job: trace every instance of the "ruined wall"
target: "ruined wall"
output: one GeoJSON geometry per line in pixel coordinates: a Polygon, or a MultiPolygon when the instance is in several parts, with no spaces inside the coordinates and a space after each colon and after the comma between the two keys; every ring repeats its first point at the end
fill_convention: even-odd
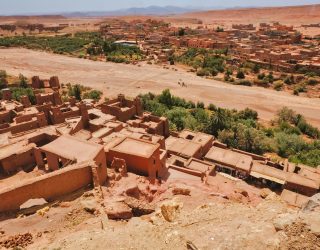
{"type": "Polygon", "coordinates": [[[12,118],[11,111],[4,111],[0,113],[0,124],[9,123],[13,122],[12,121],[12,118]]]}
{"type": "Polygon", "coordinates": [[[3,212],[13,210],[18,210],[21,205],[29,199],[42,198],[46,199],[47,201],[51,201],[57,198],[75,191],[87,186],[87,185],[92,184],[92,170],[90,164],[84,164],[80,166],[71,166],[42,176],[36,177],[14,186],[0,190],[0,212],[3,212]]]}
{"type": "Polygon", "coordinates": [[[2,133],[11,132],[13,134],[19,133],[30,130],[38,128],[38,122],[36,118],[35,118],[30,121],[17,124],[16,125],[1,129],[0,130],[0,134],[2,133]]]}
{"type": "Polygon", "coordinates": [[[43,81],[40,80],[39,76],[33,76],[32,79],[32,88],[34,88],[39,89],[44,87],[43,81]]]}
{"type": "Polygon", "coordinates": [[[14,118],[14,122],[18,123],[17,124],[25,122],[31,121],[32,119],[35,115],[36,114],[30,114],[26,115],[18,116],[14,118]]]}
{"type": "Polygon", "coordinates": [[[26,167],[31,165],[34,166],[36,165],[36,161],[35,159],[33,146],[34,148],[35,144],[32,145],[30,145],[28,149],[24,152],[18,154],[12,155],[4,159],[0,162],[0,166],[2,166],[2,168],[5,174],[8,174],[16,171],[20,168],[26,167]]]}
{"type": "Polygon", "coordinates": [[[154,152],[152,156],[148,158],[136,155],[132,155],[125,153],[116,151],[112,149],[110,149],[107,153],[107,159],[108,163],[111,163],[114,157],[117,158],[124,159],[126,162],[128,168],[129,169],[127,170],[140,175],[148,176],[152,179],[156,178],[157,173],[158,171],[158,177],[162,172],[163,174],[162,166],[160,158],[160,150],[158,149],[154,152]]]}

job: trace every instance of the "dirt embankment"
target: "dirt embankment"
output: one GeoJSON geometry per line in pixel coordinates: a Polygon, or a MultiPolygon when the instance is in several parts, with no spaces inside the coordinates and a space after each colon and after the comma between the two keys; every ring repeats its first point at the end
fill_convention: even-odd
{"type": "Polygon", "coordinates": [[[170,69],[164,69],[158,66],[144,64],[140,67],[132,65],[117,64],[104,62],[98,62],[41,52],[24,49],[12,48],[14,49],[0,49],[0,59],[1,63],[0,68],[13,75],[18,75],[21,73],[29,77],[38,75],[42,78],[47,78],[53,75],[59,76],[60,80],[65,83],[79,83],[103,91],[106,96],[112,96],[123,93],[129,96],[135,96],[141,93],[151,92],[158,93],[167,88],[171,89],[172,93],[179,96],[196,102],[201,100],[206,104],[212,103],[222,107],[228,108],[243,109],[247,107],[257,110],[262,120],[270,120],[281,107],[286,106],[304,115],[313,124],[320,127],[320,99],[313,99],[295,96],[287,93],[256,87],[237,86],[213,80],[206,79],[199,77],[180,69],[177,71],[170,69]],[[181,87],[178,83],[180,79],[186,83],[187,87],[181,87]]]}

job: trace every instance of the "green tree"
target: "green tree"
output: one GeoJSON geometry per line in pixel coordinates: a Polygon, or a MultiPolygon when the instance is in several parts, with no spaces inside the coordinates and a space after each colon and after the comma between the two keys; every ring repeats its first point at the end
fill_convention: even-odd
{"type": "Polygon", "coordinates": [[[228,128],[229,124],[229,121],[228,116],[225,110],[220,108],[218,108],[216,112],[211,115],[209,122],[206,129],[206,132],[213,135],[217,136],[219,131],[228,128]]]}
{"type": "Polygon", "coordinates": [[[178,131],[185,129],[185,118],[189,115],[191,115],[183,108],[179,107],[175,107],[172,109],[167,111],[165,115],[169,120],[170,122],[174,124],[178,131]]]}
{"type": "Polygon", "coordinates": [[[28,82],[26,77],[21,74],[19,74],[19,86],[22,88],[28,88],[28,82]]]}
{"type": "Polygon", "coordinates": [[[161,95],[158,96],[158,98],[159,102],[169,107],[171,107],[173,103],[172,96],[169,89],[166,89],[162,91],[161,95]]]}
{"type": "Polygon", "coordinates": [[[72,96],[74,96],[77,100],[81,101],[82,88],[81,85],[77,84],[73,86],[72,85],[69,91],[69,95],[72,96]]]}
{"type": "Polygon", "coordinates": [[[0,89],[6,88],[8,83],[7,79],[7,75],[6,71],[2,70],[0,70],[0,89]]]}

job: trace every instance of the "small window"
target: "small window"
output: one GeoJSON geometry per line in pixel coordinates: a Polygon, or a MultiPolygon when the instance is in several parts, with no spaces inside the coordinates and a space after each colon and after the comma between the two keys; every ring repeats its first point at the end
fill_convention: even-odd
{"type": "Polygon", "coordinates": [[[194,136],[190,134],[186,137],[186,139],[191,140],[195,137],[194,136]]]}

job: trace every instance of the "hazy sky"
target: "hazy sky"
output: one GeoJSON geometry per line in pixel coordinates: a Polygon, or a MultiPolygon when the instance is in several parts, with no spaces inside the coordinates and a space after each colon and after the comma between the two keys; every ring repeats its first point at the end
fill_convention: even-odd
{"type": "Polygon", "coordinates": [[[292,5],[315,4],[320,3],[320,0],[222,0],[224,1],[216,0],[0,0],[0,15],[5,15],[29,13],[49,13],[62,12],[85,11],[106,11],[134,7],[144,7],[152,5],[164,6],[171,5],[185,7],[229,7],[252,6],[277,6],[292,5]]]}

